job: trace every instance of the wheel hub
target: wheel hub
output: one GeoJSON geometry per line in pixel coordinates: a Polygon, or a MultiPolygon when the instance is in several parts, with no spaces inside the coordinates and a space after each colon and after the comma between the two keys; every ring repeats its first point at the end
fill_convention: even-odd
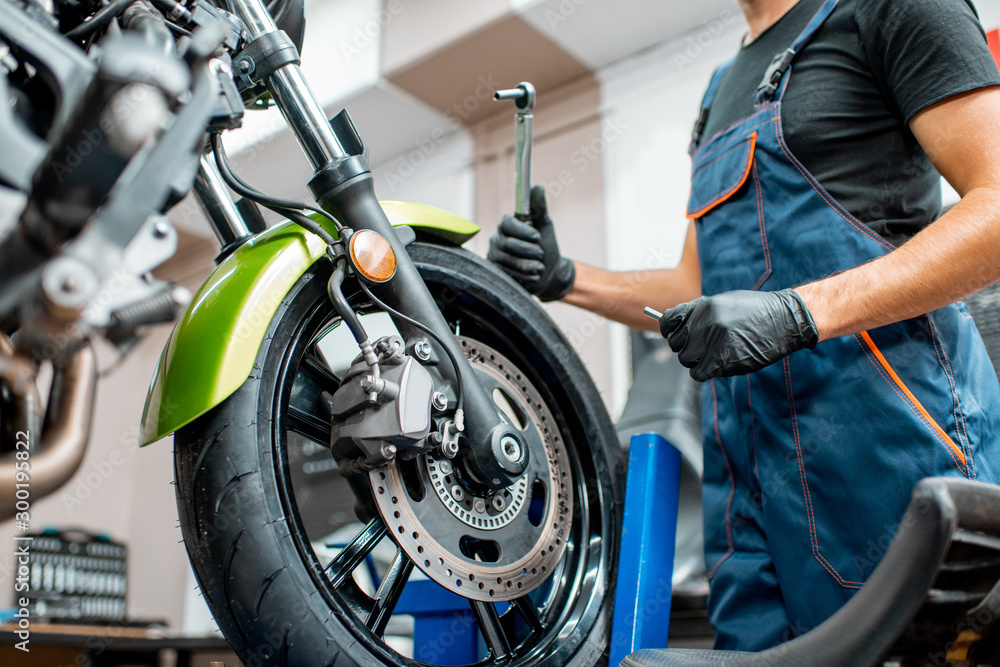
{"type": "Polygon", "coordinates": [[[469,526],[487,530],[494,530],[505,526],[515,519],[522,509],[527,497],[528,488],[527,475],[523,475],[510,486],[500,491],[489,500],[473,496],[462,487],[453,476],[453,467],[448,459],[437,460],[431,457],[425,457],[428,475],[435,491],[442,504],[456,517],[469,526]]]}
{"type": "Polygon", "coordinates": [[[416,566],[431,579],[468,599],[500,601],[520,598],[543,583],[551,575],[563,556],[573,514],[573,503],[568,456],[555,421],[539,393],[508,359],[479,341],[459,337],[462,348],[488,393],[492,394],[500,416],[519,434],[500,446],[505,455],[520,458],[519,447],[526,447],[530,455],[527,469],[513,484],[488,497],[477,496],[464,485],[451,460],[423,455],[413,462],[395,461],[368,473],[376,505],[393,538],[416,566]]]}

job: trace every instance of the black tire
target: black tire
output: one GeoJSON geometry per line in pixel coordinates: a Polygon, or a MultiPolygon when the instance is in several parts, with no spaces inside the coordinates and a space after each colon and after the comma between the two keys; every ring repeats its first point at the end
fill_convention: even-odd
{"type": "MultiPolygon", "coordinates": [[[[275,665],[298,667],[423,664],[398,654],[370,632],[329,583],[304,531],[290,483],[283,417],[305,343],[321,324],[335,319],[324,290],[331,266],[322,259],[292,287],[272,320],[250,377],[223,403],[178,432],[175,438],[176,489],[183,537],[202,592],[222,632],[246,666],[275,665]]],[[[537,303],[497,268],[467,251],[415,242],[408,250],[447,318],[462,318],[462,335],[475,337],[506,355],[533,381],[555,416],[574,467],[576,480],[573,536],[583,548],[567,549],[566,590],[557,598],[561,609],[544,609],[547,626],[532,643],[525,640],[523,654],[506,664],[591,666],[605,662],[610,631],[624,480],[616,434],[593,382],[570,345],[537,303]],[[576,625],[568,636],[556,637],[568,622],[576,625]]]]}

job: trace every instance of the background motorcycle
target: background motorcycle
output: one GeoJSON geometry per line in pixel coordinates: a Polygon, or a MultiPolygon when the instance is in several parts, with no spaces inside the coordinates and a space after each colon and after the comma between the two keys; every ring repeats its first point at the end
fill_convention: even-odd
{"type": "Polygon", "coordinates": [[[175,431],[175,463],[182,532],[203,593],[220,627],[245,663],[286,665],[413,664],[384,640],[394,608],[415,570],[468,601],[488,649],[484,663],[586,665],[600,661],[608,640],[621,487],[615,434],[592,382],[570,346],[536,303],[500,271],[459,247],[477,228],[430,206],[377,203],[363,143],[345,112],[328,122],[298,69],[301,4],[250,0],[226,3],[115,0],[103,6],[57,1],[52,14],[24,0],[0,3],[6,94],[16,104],[0,113],[4,160],[0,175],[8,191],[24,194],[23,210],[0,243],[0,316],[7,334],[0,354],[12,443],[18,430],[38,435],[30,473],[34,496],[67,480],[83,458],[95,375],[89,341],[100,335],[125,348],[144,325],[171,318],[185,299],[176,289],[142,276],[172,253],[175,235],[161,215],[192,186],[223,245],[222,263],[192,300],[165,348],[142,418],[145,444],[175,431]],[[245,104],[277,104],[316,172],[309,186],[322,208],[267,196],[232,173],[219,134],[239,125],[245,104]],[[332,559],[297,508],[303,481],[290,463],[318,452],[348,480],[357,515],[367,522],[332,559]],[[53,368],[52,391],[45,409],[32,387],[39,366],[53,368]],[[395,553],[384,572],[360,567],[380,544],[395,553]],[[256,205],[278,211],[290,221],[263,232],[256,205]],[[109,300],[109,284],[122,274],[140,277],[109,300]],[[378,336],[370,335],[380,312],[391,317],[378,336]],[[361,354],[342,365],[331,360],[346,350],[361,354]],[[214,159],[202,157],[207,131],[214,159]]]}

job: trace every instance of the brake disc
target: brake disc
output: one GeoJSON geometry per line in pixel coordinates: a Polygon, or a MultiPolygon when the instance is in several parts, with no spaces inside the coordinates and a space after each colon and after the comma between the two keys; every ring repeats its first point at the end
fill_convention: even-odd
{"type": "Polygon", "coordinates": [[[541,585],[553,572],[565,550],[573,514],[573,504],[570,463],[556,421],[537,390],[507,358],[479,341],[459,337],[461,346],[487,392],[491,394],[503,420],[518,430],[518,437],[530,453],[526,471],[508,487],[489,497],[477,496],[465,486],[450,460],[425,454],[409,462],[395,461],[368,473],[378,511],[396,542],[422,572],[444,587],[464,597],[484,601],[501,601],[519,598],[541,585]]]}

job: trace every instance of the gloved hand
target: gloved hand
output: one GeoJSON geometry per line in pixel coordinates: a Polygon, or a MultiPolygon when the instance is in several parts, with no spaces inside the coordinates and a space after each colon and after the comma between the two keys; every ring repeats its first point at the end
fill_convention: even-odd
{"type": "Polygon", "coordinates": [[[501,221],[498,230],[491,238],[487,258],[497,264],[529,292],[539,297],[541,301],[559,300],[569,292],[575,280],[575,268],[572,261],[560,255],[552,221],[548,214],[544,188],[536,185],[531,191],[530,222],[522,221],[512,216],[504,216],[501,221]]]}
{"type": "Polygon", "coordinates": [[[820,337],[812,316],[799,294],[791,288],[776,292],[732,291],[709,297],[702,297],[666,311],[660,319],[660,331],[685,367],[689,368],[691,377],[700,382],[713,378],[751,373],[771,364],[800,349],[814,348],[820,337]]]}

